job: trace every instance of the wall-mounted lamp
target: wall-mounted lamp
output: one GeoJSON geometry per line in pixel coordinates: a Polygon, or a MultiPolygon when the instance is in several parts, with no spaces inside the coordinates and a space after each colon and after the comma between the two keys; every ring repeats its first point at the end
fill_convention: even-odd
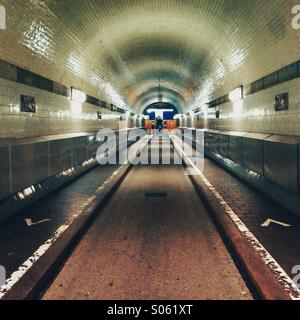
{"type": "Polygon", "coordinates": [[[0,30],[5,30],[6,28],[6,10],[4,6],[2,5],[0,5],[0,30]]]}
{"type": "Polygon", "coordinates": [[[71,99],[76,102],[80,103],[84,103],[86,101],[87,97],[85,93],[77,89],[73,88],[71,88],[71,99]]]}
{"type": "Polygon", "coordinates": [[[230,101],[235,102],[240,100],[243,99],[243,86],[240,86],[229,93],[229,97],[230,101]]]}

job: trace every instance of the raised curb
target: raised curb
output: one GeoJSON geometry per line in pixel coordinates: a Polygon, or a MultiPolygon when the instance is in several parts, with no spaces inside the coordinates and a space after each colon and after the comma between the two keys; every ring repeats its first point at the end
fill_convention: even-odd
{"type": "Polygon", "coordinates": [[[272,272],[253,248],[247,240],[236,227],[227,214],[222,206],[204,183],[200,177],[196,176],[190,176],[194,186],[210,213],[214,222],[229,246],[238,260],[241,266],[250,280],[259,297],[264,300],[291,300],[291,299],[288,293],[281,285],[272,272]]]}
{"type": "Polygon", "coordinates": [[[65,260],[69,257],[77,243],[78,243],[86,231],[99,214],[99,212],[105,205],[113,193],[114,193],[131,169],[131,164],[123,165],[117,174],[106,184],[102,190],[97,193],[95,198],[85,208],[80,215],[56,241],[51,246],[47,251],[25,274],[1,300],[29,300],[39,298],[42,292],[46,289],[50,282],[57,273],[65,260]]]}

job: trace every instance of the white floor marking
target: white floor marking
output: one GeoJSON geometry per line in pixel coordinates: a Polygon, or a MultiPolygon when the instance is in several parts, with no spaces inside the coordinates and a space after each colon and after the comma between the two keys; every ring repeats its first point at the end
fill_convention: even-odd
{"type": "Polygon", "coordinates": [[[5,294],[16,284],[33,265],[50,247],[63,233],[69,226],[70,225],[62,225],[55,233],[53,237],[47,240],[44,244],[40,246],[38,250],[20,266],[18,270],[13,273],[10,278],[7,279],[5,285],[3,285],[0,289],[0,299],[4,297],[5,294]]]}
{"type": "Polygon", "coordinates": [[[32,219],[28,218],[26,219],[25,220],[25,221],[28,227],[34,226],[39,224],[51,221],[51,219],[44,219],[40,221],[36,222],[32,222],[32,219]]]}
{"type": "Polygon", "coordinates": [[[278,221],[272,219],[268,219],[260,226],[263,227],[269,227],[271,223],[277,224],[282,226],[285,227],[291,227],[291,225],[289,224],[278,221]]]}
{"type": "MultiPolygon", "coordinates": [[[[7,293],[26,273],[34,264],[34,263],[38,261],[40,257],[44,255],[51,246],[69,227],[72,223],[79,215],[75,215],[71,221],[67,224],[60,226],[54,234],[54,236],[46,241],[44,244],[39,247],[40,248],[20,266],[17,271],[13,272],[11,276],[6,281],[5,285],[0,287],[0,299],[2,299],[7,293]]],[[[113,176],[117,174],[123,166],[117,170],[104,182],[102,186],[97,189],[97,192],[102,190],[106,184],[107,184],[112,180],[113,176]]],[[[97,196],[93,196],[90,200],[94,200],[97,196]]],[[[25,219],[30,221],[28,223],[32,220],[30,219],[25,219]]]]}
{"type": "Polygon", "coordinates": [[[300,291],[296,285],[293,281],[283,269],[246,226],[235,213],[218,192],[212,185],[204,175],[195,165],[186,154],[175,140],[174,136],[171,137],[175,147],[180,151],[181,155],[182,154],[186,164],[191,166],[197,171],[199,176],[213,194],[224,208],[226,212],[236,226],[239,230],[251,244],[260,256],[264,262],[271,270],[274,274],[277,279],[287,292],[292,300],[300,300],[300,291]]]}
{"type": "MultiPolygon", "coordinates": [[[[41,245],[35,253],[30,257],[19,267],[17,271],[13,272],[11,276],[6,281],[4,285],[0,287],[0,298],[1,300],[26,273],[34,264],[36,262],[41,258],[56,240],[69,228],[72,223],[79,215],[73,215],[73,219],[67,224],[60,226],[54,234],[54,236],[46,241],[43,245],[41,245]]],[[[104,189],[104,188],[119,172],[125,165],[122,165],[96,190],[96,193],[104,189]]],[[[32,223],[32,219],[25,219],[26,223],[28,224],[32,223]]],[[[97,197],[93,196],[93,197],[89,198],[89,203],[97,197]]],[[[43,222],[45,221],[39,221],[41,222],[33,223],[32,225],[43,222]]],[[[148,136],[149,140],[153,137],[152,136],[148,136]]]]}

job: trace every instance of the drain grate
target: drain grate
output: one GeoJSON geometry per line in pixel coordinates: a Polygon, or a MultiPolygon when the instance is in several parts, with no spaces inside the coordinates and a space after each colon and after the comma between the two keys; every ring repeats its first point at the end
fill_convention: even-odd
{"type": "Polygon", "coordinates": [[[147,192],[146,194],[145,192],[145,197],[148,198],[165,198],[167,197],[167,193],[165,192],[147,192]]]}

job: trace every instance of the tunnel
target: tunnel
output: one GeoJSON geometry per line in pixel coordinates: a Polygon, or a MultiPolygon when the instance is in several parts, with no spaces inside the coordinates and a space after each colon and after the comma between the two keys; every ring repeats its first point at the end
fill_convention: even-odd
{"type": "Polygon", "coordinates": [[[105,315],[179,315],[191,315],[195,301],[220,300],[300,300],[300,0],[0,0],[0,296],[0,300],[36,300],[161,301],[158,308],[138,309],[110,304],[105,315]],[[194,301],[180,306],[163,304],[168,301],[194,301]]]}

